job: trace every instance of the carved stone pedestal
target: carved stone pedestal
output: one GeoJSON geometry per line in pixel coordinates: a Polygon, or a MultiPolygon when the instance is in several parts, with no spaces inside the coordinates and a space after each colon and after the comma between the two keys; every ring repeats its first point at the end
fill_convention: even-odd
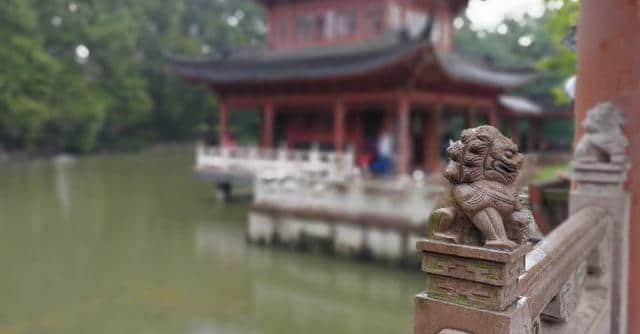
{"type": "Polygon", "coordinates": [[[494,127],[483,126],[463,131],[460,140],[451,143],[447,151],[450,160],[442,175],[450,182],[449,199],[445,205],[432,213],[427,229],[428,239],[417,242],[417,249],[423,253],[422,269],[427,273],[426,291],[416,297],[416,334],[451,334],[455,333],[492,334],[536,334],[539,327],[539,316],[530,314],[527,298],[520,298],[519,278],[525,271],[525,257],[530,249],[528,231],[530,221],[523,208],[515,183],[524,158],[517,150],[517,146],[494,127]]]}
{"type": "Polygon", "coordinates": [[[459,304],[497,311],[502,311],[518,299],[517,282],[519,275],[523,273],[525,268],[525,256],[530,247],[527,245],[523,245],[514,250],[509,252],[471,246],[454,244],[428,239],[417,243],[418,250],[423,252],[422,270],[427,273],[427,294],[432,298],[459,304]]]}
{"type": "Polygon", "coordinates": [[[453,244],[429,239],[417,242],[417,249],[423,253],[422,270],[427,273],[427,291],[416,297],[416,334],[431,334],[446,333],[446,330],[455,330],[472,333],[535,333],[526,308],[526,300],[518,301],[517,279],[525,271],[525,256],[531,247],[525,244],[510,252],[472,246],[453,244]],[[487,323],[487,329],[475,327],[480,323],[487,323]]]}
{"type": "Polygon", "coordinates": [[[415,334],[447,334],[451,333],[460,334],[538,334],[540,326],[539,318],[532,323],[528,310],[526,299],[522,298],[503,311],[499,312],[450,303],[433,298],[425,293],[415,296],[416,310],[415,334]]]}

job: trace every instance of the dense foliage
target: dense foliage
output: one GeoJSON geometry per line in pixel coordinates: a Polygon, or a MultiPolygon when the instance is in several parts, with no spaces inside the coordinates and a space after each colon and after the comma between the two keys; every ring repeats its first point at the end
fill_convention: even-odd
{"type": "Polygon", "coordinates": [[[201,55],[225,49],[231,45],[257,43],[261,40],[265,30],[261,11],[251,0],[241,0],[0,0],[0,58],[4,60],[0,65],[0,146],[6,149],[33,150],[44,152],[84,152],[103,149],[133,149],[158,140],[178,140],[205,133],[214,122],[215,99],[206,90],[187,85],[181,80],[163,73],[166,53],[201,55]]]}
{"type": "Polygon", "coordinates": [[[467,19],[461,22],[456,34],[456,43],[459,49],[474,56],[487,58],[499,66],[508,67],[535,68],[542,74],[542,79],[519,92],[542,104],[548,109],[555,109],[566,106],[569,102],[563,88],[564,82],[575,73],[576,56],[574,51],[567,47],[565,41],[568,32],[572,26],[577,24],[579,3],[574,0],[545,0],[548,8],[543,16],[535,18],[527,15],[520,19],[506,18],[502,24],[491,30],[476,29],[467,19]]]}
{"type": "MultiPolygon", "coordinates": [[[[538,103],[547,111],[565,111],[572,107],[564,88],[565,81],[575,74],[576,56],[574,51],[567,47],[565,39],[570,28],[577,24],[579,4],[577,0],[545,0],[547,8],[543,16],[535,18],[527,15],[520,19],[507,18],[501,25],[489,30],[476,28],[467,20],[457,22],[456,44],[460,50],[476,57],[483,57],[499,66],[518,68],[535,68],[541,73],[541,79],[515,93],[526,96],[538,103]]],[[[573,120],[558,120],[545,123],[544,136],[563,146],[569,145],[573,136],[573,120]]],[[[520,124],[523,131],[527,130],[527,124],[520,124]]]]}

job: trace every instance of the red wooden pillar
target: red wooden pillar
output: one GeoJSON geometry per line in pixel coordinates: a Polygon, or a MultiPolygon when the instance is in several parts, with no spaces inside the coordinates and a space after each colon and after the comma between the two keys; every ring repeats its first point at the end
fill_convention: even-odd
{"type": "Polygon", "coordinates": [[[218,136],[218,144],[221,145],[226,142],[226,138],[229,133],[228,121],[229,123],[229,106],[227,102],[222,98],[219,102],[219,113],[218,136]]]}
{"type": "Polygon", "coordinates": [[[489,109],[488,114],[488,119],[489,125],[499,128],[500,126],[500,121],[497,109],[493,107],[489,109]]]}
{"type": "Polygon", "coordinates": [[[423,145],[424,153],[423,155],[424,159],[423,163],[425,172],[430,173],[436,173],[440,171],[441,167],[440,146],[441,148],[441,133],[440,133],[442,118],[442,105],[438,105],[435,109],[424,115],[423,122],[423,145]]]}
{"type": "Polygon", "coordinates": [[[476,109],[475,111],[474,107],[470,107],[465,113],[465,120],[464,125],[466,129],[476,127],[478,123],[477,120],[476,109]]]}
{"type": "Polygon", "coordinates": [[[272,148],[274,145],[274,133],[273,135],[275,111],[273,101],[268,101],[264,106],[262,114],[262,131],[261,146],[264,148],[272,148]]]}
{"type": "Polygon", "coordinates": [[[412,159],[410,121],[410,102],[407,96],[403,96],[399,98],[397,108],[398,125],[397,134],[397,151],[398,151],[396,164],[398,173],[402,175],[406,175],[410,173],[412,159]]]}
{"type": "Polygon", "coordinates": [[[388,133],[392,133],[393,131],[394,125],[394,121],[393,112],[391,112],[392,107],[390,106],[386,106],[383,115],[383,120],[382,131],[388,133]]]}
{"type": "Polygon", "coordinates": [[[438,39],[435,43],[435,47],[440,51],[449,52],[454,49],[453,40],[454,29],[453,24],[454,15],[451,11],[450,7],[446,5],[442,4],[436,8],[436,15],[435,19],[439,29],[439,34],[438,39]]]}
{"type": "MultiPolygon", "coordinates": [[[[620,307],[614,306],[613,312],[615,320],[628,324],[627,333],[640,333],[640,272],[640,60],[640,2],[627,0],[581,0],[580,5],[580,23],[578,31],[578,59],[576,101],[575,107],[576,123],[576,140],[581,138],[583,130],[581,125],[587,111],[597,104],[608,101],[612,102],[624,112],[626,117],[625,132],[630,142],[627,151],[630,157],[631,169],[628,175],[626,190],[631,194],[630,220],[629,241],[628,291],[621,291],[620,298],[613,297],[620,307]]],[[[612,334],[621,332],[614,328],[612,334]]]]}
{"type": "Polygon", "coordinates": [[[333,117],[333,140],[334,148],[337,152],[341,152],[344,150],[345,142],[345,128],[346,108],[344,102],[341,100],[336,100],[334,104],[333,117]]]}
{"type": "Polygon", "coordinates": [[[538,151],[538,143],[540,138],[540,134],[542,126],[542,120],[538,119],[529,119],[529,133],[527,147],[527,151],[530,153],[538,151]]]}
{"type": "Polygon", "coordinates": [[[511,140],[521,148],[522,145],[521,140],[522,139],[521,124],[520,119],[516,118],[513,118],[509,124],[509,126],[511,130],[511,140]]]}

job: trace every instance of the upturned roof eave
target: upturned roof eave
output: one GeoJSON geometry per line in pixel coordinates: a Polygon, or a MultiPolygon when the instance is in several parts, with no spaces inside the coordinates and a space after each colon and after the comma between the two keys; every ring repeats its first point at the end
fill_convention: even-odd
{"type": "MultiPolygon", "coordinates": [[[[407,61],[417,52],[432,53],[434,61],[444,74],[454,82],[483,86],[504,91],[519,88],[539,78],[539,74],[532,71],[512,71],[497,69],[468,59],[456,53],[436,51],[427,40],[398,41],[385,47],[362,49],[354,51],[317,56],[307,54],[302,56],[276,56],[236,57],[212,59],[189,59],[171,56],[166,67],[168,72],[194,80],[206,82],[210,84],[254,84],[258,83],[271,84],[287,81],[334,80],[377,72],[382,69],[407,61]]],[[[417,75],[429,75],[425,73],[417,75]]]]}

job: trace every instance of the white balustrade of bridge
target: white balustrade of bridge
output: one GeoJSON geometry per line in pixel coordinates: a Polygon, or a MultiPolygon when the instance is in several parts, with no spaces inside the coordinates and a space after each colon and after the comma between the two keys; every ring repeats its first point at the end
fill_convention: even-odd
{"type": "Polygon", "coordinates": [[[215,147],[199,145],[196,150],[196,170],[201,170],[231,174],[242,174],[265,178],[281,178],[287,176],[310,175],[322,176],[331,179],[338,179],[343,178],[353,172],[355,167],[353,154],[349,152],[344,153],[336,152],[321,151],[315,148],[310,150],[293,150],[285,148],[273,149],[268,149],[251,146],[225,147],[215,147]]]}

